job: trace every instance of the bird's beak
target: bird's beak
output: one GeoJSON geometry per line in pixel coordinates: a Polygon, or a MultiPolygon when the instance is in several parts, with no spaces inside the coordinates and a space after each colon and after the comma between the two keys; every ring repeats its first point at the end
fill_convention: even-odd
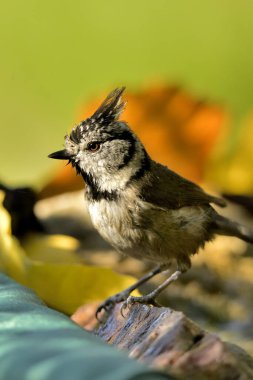
{"type": "Polygon", "coordinates": [[[69,153],[64,149],[63,150],[57,151],[48,155],[49,158],[64,160],[69,160],[71,157],[69,153]]]}

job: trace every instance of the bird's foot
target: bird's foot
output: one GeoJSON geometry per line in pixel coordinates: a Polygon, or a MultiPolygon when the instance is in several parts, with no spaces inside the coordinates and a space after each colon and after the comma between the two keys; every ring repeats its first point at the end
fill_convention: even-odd
{"type": "Polygon", "coordinates": [[[121,310],[121,315],[125,318],[124,310],[129,309],[136,303],[144,304],[146,305],[159,307],[162,306],[158,304],[154,297],[152,293],[146,295],[137,297],[138,296],[129,296],[123,304],[122,303],[121,310]]]}
{"type": "Polygon", "coordinates": [[[128,291],[122,291],[122,292],[115,294],[115,295],[108,298],[99,306],[96,312],[96,318],[99,322],[103,322],[102,321],[99,317],[99,314],[103,311],[107,313],[109,313],[113,308],[116,304],[127,300],[129,298],[130,292],[128,291]]]}
{"type": "Polygon", "coordinates": [[[128,296],[128,297],[121,307],[121,314],[124,318],[125,317],[124,312],[125,310],[130,308],[133,304],[138,303],[154,306],[158,307],[162,306],[156,302],[156,299],[163,290],[172,282],[177,280],[178,278],[182,273],[180,270],[177,270],[159,286],[147,295],[138,297],[132,296],[128,296]]]}

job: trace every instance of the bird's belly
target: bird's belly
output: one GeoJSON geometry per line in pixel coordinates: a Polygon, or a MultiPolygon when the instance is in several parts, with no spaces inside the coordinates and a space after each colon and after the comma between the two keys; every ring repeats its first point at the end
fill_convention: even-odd
{"type": "Polygon", "coordinates": [[[162,240],[158,234],[153,229],[146,226],[143,226],[137,221],[138,217],[132,208],[127,207],[127,205],[122,205],[117,202],[109,202],[101,200],[101,201],[89,204],[89,211],[94,227],[97,229],[101,236],[117,250],[122,253],[139,259],[145,259],[157,262],[161,261],[160,254],[161,252],[162,240]]]}
{"type": "Polygon", "coordinates": [[[164,212],[157,210],[148,211],[148,215],[138,215],[134,213],[126,206],[122,207],[118,202],[108,202],[102,200],[89,205],[89,210],[92,221],[95,227],[105,240],[109,242],[114,248],[123,253],[141,259],[146,259],[161,264],[168,264],[174,259],[179,263],[185,261],[189,266],[189,256],[195,253],[201,245],[203,245],[206,238],[203,233],[203,225],[205,217],[204,211],[192,209],[178,211],[164,212]],[[187,222],[183,225],[182,220],[187,222]]]}

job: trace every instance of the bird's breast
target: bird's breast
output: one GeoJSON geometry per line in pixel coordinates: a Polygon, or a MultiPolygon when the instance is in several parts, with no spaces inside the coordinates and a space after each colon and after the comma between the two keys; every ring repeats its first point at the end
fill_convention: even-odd
{"type": "Polygon", "coordinates": [[[103,199],[95,202],[90,203],[88,207],[91,219],[94,226],[102,236],[108,242],[117,249],[123,252],[127,250],[136,245],[141,238],[142,231],[133,227],[134,225],[134,220],[133,213],[130,207],[117,201],[107,201],[103,199]]]}

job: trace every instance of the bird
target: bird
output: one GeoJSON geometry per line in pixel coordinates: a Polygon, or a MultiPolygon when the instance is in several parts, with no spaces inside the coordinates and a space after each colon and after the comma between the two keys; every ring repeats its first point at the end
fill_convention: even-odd
{"type": "Polygon", "coordinates": [[[85,194],[92,223],[103,238],[120,253],[151,263],[155,267],[128,288],[106,299],[97,309],[96,316],[103,311],[107,312],[117,303],[122,303],[122,310],[136,303],[157,305],[156,299],[165,288],[191,267],[191,257],[204,247],[205,243],[214,239],[216,235],[235,236],[253,245],[253,231],[246,227],[219,214],[213,206],[225,207],[226,203],[222,198],[208,194],[198,185],[183,177],[151,158],[142,143],[126,122],[120,119],[127,103],[121,98],[126,87],[121,87],[111,91],[92,116],[75,125],[69,134],[65,136],[64,149],[52,153],[47,157],[68,161],[82,177],[85,183],[85,194]],[[167,273],[166,279],[152,291],[146,295],[136,296],[130,295],[134,290],[161,272],[167,273]]]}

